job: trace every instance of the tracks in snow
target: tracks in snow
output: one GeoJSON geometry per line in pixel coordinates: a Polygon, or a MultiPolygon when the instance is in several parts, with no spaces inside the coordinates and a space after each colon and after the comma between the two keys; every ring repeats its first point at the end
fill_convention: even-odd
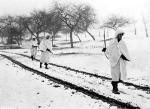
{"type": "MultiPolygon", "coordinates": [[[[84,71],[79,70],[69,67],[56,64],[52,63],[50,63],[48,64],[56,67],[63,68],[70,71],[74,71],[75,73],[79,73],[93,77],[99,78],[103,80],[111,80],[111,78],[103,76],[102,76],[95,74],[84,71]]],[[[128,82],[120,82],[127,86],[132,86],[137,89],[139,90],[146,91],[148,94],[150,90],[150,87],[148,86],[143,86],[128,82]]],[[[31,56],[29,56],[22,54],[16,53],[12,53],[15,54],[19,55],[25,57],[32,59],[29,57],[31,56]]],[[[7,53],[11,53],[12,52],[8,52],[4,51],[7,53]]],[[[34,60],[38,61],[40,60],[36,59],[34,60]]]]}
{"type": "Polygon", "coordinates": [[[106,102],[110,104],[110,105],[114,105],[121,108],[136,109],[140,108],[139,107],[131,105],[130,103],[125,103],[121,101],[119,101],[115,99],[109,97],[103,96],[105,95],[100,95],[100,94],[92,90],[84,88],[84,87],[73,84],[69,82],[65,81],[61,79],[59,79],[44,73],[38,70],[32,68],[18,61],[17,61],[10,57],[6,55],[2,54],[0,55],[6,58],[16,64],[23,68],[32,72],[36,73],[36,74],[46,78],[59,84],[64,85],[64,86],[75,90],[83,93],[95,99],[98,99],[104,101],[102,102],[106,102]]]}

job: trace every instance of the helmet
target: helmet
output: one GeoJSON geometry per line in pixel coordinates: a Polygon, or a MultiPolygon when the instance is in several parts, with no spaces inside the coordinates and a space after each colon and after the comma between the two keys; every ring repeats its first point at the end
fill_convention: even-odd
{"type": "Polygon", "coordinates": [[[115,37],[116,37],[120,34],[124,34],[124,31],[119,29],[115,32],[115,37]]]}

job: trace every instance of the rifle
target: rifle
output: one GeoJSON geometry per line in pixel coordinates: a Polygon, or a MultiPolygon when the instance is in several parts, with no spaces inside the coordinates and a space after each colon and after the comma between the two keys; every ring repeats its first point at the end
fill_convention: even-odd
{"type": "MultiPolygon", "coordinates": [[[[106,49],[106,44],[105,33],[105,28],[104,31],[104,41],[105,51],[106,49]]],[[[104,53],[106,58],[108,59],[108,58],[105,52],[104,53]]]]}

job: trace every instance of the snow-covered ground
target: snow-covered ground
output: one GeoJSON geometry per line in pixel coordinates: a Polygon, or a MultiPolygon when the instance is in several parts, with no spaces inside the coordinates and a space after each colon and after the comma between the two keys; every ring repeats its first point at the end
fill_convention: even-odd
{"type": "MultiPolygon", "coordinates": [[[[9,61],[1,57],[0,65],[1,69],[0,76],[1,89],[0,102],[2,106],[20,106],[25,108],[23,109],[37,109],[35,108],[48,109],[50,106],[50,109],[80,109],[78,108],[85,109],[105,109],[109,108],[109,105],[104,103],[101,101],[94,100],[89,97],[79,93],[72,94],[73,90],[66,90],[62,86],[58,87],[54,87],[54,83],[44,80],[46,82],[40,82],[44,79],[38,76],[32,75],[32,73],[22,69],[13,64],[9,61]]],[[[57,46],[61,46],[54,49],[54,54],[51,58],[50,62],[53,63],[73,68],[108,77],[110,77],[110,71],[109,62],[101,51],[103,46],[103,42],[99,41],[86,41],[88,42],[76,43],[74,48],[69,48],[68,49],[69,45],[63,45],[63,46],[67,48],[63,48],[61,44],[57,46]]],[[[145,92],[135,89],[131,87],[124,86],[121,84],[119,85],[119,89],[128,94],[114,95],[111,92],[111,84],[108,82],[104,82],[95,78],[83,77],[79,75],[76,76],[70,72],[66,73],[61,70],[57,73],[52,71],[58,70],[50,66],[50,70],[52,70],[50,74],[57,77],[64,79],[78,85],[84,86],[95,90],[101,94],[103,93],[104,95],[113,97],[114,98],[123,100],[125,102],[132,102],[132,104],[137,105],[143,109],[150,109],[149,103],[150,99],[150,95],[145,92]]],[[[128,77],[127,81],[139,85],[147,85],[150,87],[150,38],[132,37],[129,38],[125,38],[131,57],[131,61],[129,62],[127,67],[128,71],[128,77]]],[[[28,59],[14,54],[4,53],[5,54],[12,56],[17,60],[36,69],[41,70],[47,73],[46,69],[39,69],[39,63],[35,61],[32,61],[28,59]]],[[[30,55],[30,49],[17,49],[15,50],[4,50],[9,52],[20,53],[30,55]]],[[[40,52],[38,52],[37,58],[40,59],[40,52]]]]}
{"type": "Polygon", "coordinates": [[[32,73],[21,68],[7,60],[2,57],[0,57],[0,70],[1,68],[0,75],[0,109],[97,109],[100,107],[104,108],[110,105],[103,104],[102,102],[92,99],[89,97],[80,93],[75,93],[75,91],[70,89],[66,89],[62,86],[47,80],[43,78],[36,75],[33,75],[32,73]]]}

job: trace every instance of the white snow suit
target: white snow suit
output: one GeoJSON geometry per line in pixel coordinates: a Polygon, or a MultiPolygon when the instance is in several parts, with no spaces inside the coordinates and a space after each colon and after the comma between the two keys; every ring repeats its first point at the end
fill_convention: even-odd
{"type": "Polygon", "coordinates": [[[121,56],[122,55],[123,55],[127,58],[126,59],[130,60],[130,58],[128,50],[126,45],[124,41],[122,40],[121,40],[118,42],[116,38],[109,44],[109,45],[106,51],[106,55],[108,56],[110,63],[111,67],[111,71],[112,81],[114,81],[125,80],[126,78],[127,72],[126,67],[126,63],[127,61],[122,59],[121,56]]]}
{"type": "Polygon", "coordinates": [[[35,57],[37,53],[37,50],[38,44],[37,40],[32,40],[31,44],[32,42],[31,49],[31,56],[35,57]]]}
{"type": "Polygon", "coordinates": [[[40,45],[40,50],[42,51],[41,54],[40,62],[43,63],[48,63],[50,58],[50,56],[52,53],[51,52],[46,49],[48,49],[52,51],[52,43],[50,39],[43,39],[40,45]]]}

